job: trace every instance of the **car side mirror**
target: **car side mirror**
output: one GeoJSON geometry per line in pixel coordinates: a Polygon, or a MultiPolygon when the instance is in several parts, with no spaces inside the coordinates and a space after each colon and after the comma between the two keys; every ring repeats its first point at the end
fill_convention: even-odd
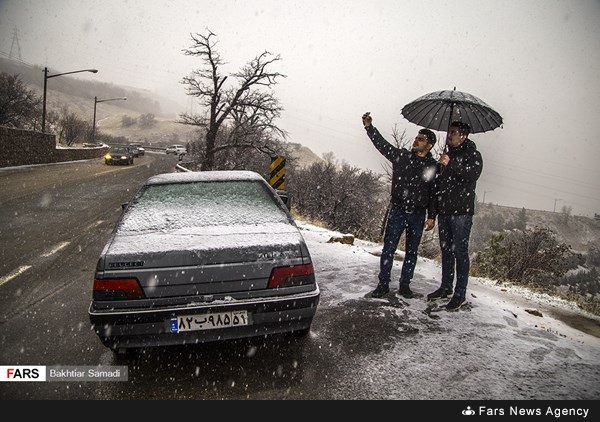
{"type": "Polygon", "coordinates": [[[291,196],[288,191],[282,190],[276,190],[277,193],[280,198],[289,210],[291,211],[291,196]]]}

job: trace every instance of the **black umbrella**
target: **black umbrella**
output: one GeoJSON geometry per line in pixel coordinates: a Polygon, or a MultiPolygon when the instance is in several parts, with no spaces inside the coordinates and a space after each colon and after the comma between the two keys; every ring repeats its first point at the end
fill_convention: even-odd
{"type": "Polygon", "coordinates": [[[448,132],[450,124],[455,121],[459,121],[469,124],[471,128],[471,133],[479,133],[493,130],[502,125],[503,121],[501,115],[479,98],[471,94],[459,91],[453,90],[446,90],[429,93],[409,103],[402,108],[401,113],[406,119],[415,124],[432,130],[448,132]]]}

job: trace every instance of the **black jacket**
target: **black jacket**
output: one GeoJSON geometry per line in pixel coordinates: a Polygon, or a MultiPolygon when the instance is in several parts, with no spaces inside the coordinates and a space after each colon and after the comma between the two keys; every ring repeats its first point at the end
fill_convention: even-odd
{"type": "Polygon", "coordinates": [[[436,162],[429,152],[426,157],[419,157],[413,152],[404,148],[397,148],[386,141],[374,126],[370,126],[365,129],[376,149],[392,163],[392,170],[391,203],[401,208],[404,212],[414,214],[426,214],[433,219],[435,197],[433,192],[436,170],[436,162]]]}
{"type": "Polygon", "coordinates": [[[483,168],[483,162],[482,157],[474,142],[467,138],[461,145],[455,148],[449,146],[447,154],[451,159],[446,167],[439,165],[438,175],[436,179],[436,212],[440,215],[473,215],[475,206],[475,196],[476,182],[480,176],[483,168]]]}

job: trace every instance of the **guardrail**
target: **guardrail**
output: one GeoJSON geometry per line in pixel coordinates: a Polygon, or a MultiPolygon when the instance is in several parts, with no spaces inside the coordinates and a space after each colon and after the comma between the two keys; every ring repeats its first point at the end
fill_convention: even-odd
{"type": "Polygon", "coordinates": [[[188,169],[180,164],[179,162],[176,166],[176,171],[179,172],[193,172],[193,170],[188,169]]]}
{"type": "Polygon", "coordinates": [[[141,145],[146,151],[163,152],[165,151],[166,147],[156,147],[141,145]]]}

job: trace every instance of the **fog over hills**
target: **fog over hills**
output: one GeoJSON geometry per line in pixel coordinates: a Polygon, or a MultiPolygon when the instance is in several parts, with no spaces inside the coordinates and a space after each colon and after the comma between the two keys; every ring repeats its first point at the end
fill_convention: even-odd
{"type": "MultiPolygon", "coordinates": [[[[176,143],[184,144],[199,137],[196,127],[177,123],[179,112],[182,106],[169,99],[148,91],[130,87],[78,79],[75,74],[50,79],[47,86],[47,108],[58,110],[67,105],[70,110],[85,120],[93,121],[94,97],[101,99],[127,97],[127,101],[117,101],[101,102],[96,105],[96,123],[98,131],[117,137],[124,136],[132,143],[141,143],[148,146],[161,147],[176,143]],[[149,128],[143,128],[138,125],[127,127],[122,126],[122,118],[126,116],[135,118],[148,113],[155,115],[156,124],[149,128]]],[[[0,57],[0,71],[11,75],[19,74],[23,83],[42,96],[43,92],[43,68],[0,57]]],[[[321,160],[312,150],[298,143],[289,143],[300,165],[305,166],[321,160]]],[[[50,69],[49,74],[57,73],[50,69]]]]}
{"type": "MultiPolygon", "coordinates": [[[[176,112],[180,107],[171,100],[159,96],[151,92],[135,88],[77,78],[77,74],[48,79],[47,84],[47,109],[60,108],[65,105],[72,111],[85,118],[93,119],[94,97],[101,99],[106,99],[122,97],[127,97],[127,101],[119,101],[103,103],[97,107],[97,113],[104,107],[123,109],[129,112],[135,111],[140,114],[150,113],[164,117],[176,117],[176,112]]],[[[0,71],[12,75],[18,74],[22,82],[41,96],[43,95],[44,73],[44,67],[25,63],[0,57],[0,71]]],[[[51,75],[61,72],[50,68],[47,74],[51,75]]]]}

